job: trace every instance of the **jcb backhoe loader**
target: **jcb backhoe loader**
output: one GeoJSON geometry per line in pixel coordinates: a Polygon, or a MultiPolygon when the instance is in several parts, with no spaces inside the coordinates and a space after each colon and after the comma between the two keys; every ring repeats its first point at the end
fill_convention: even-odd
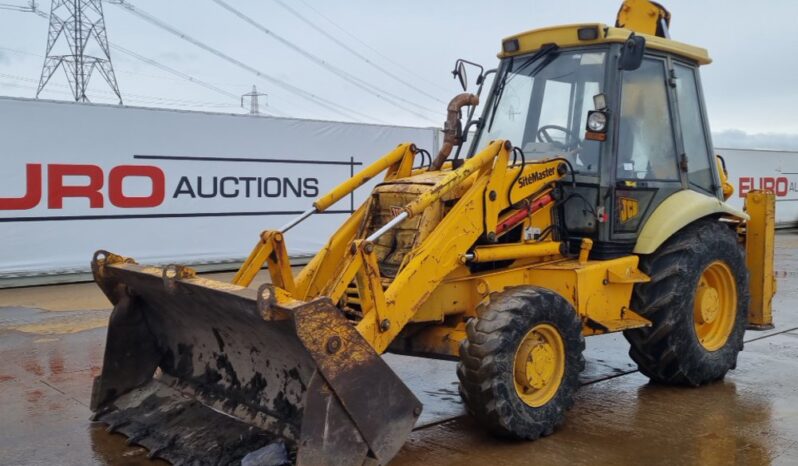
{"type": "MultiPolygon", "coordinates": [[[[583,362],[584,337],[622,331],[631,345],[630,354],[643,373],[657,383],[697,386],[721,379],[736,363],[745,328],[771,325],[770,303],[773,293],[773,196],[766,192],[750,192],[745,213],[725,203],[732,190],[722,163],[713,153],[698,69],[711,62],[705,50],[667,39],[670,16],[659,4],[630,0],[623,5],[615,28],[596,23],[555,27],[518,34],[503,40],[499,68],[479,74],[480,93],[459,95],[449,104],[443,148],[433,159],[410,143],[402,144],[318,200],[307,213],[278,231],[265,231],[231,284],[207,280],[185,266],[149,267],[101,250],[93,259],[94,278],[113,304],[102,373],[95,380],[91,405],[97,419],[157,456],[179,464],[229,464],[266,446],[284,444],[292,461],[303,465],[387,463],[403,445],[423,406],[379,356],[385,351],[457,360],[461,395],[470,414],[497,435],[531,440],[552,433],[573,403],[583,362]],[[292,274],[284,234],[297,223],[327,208],[382,172],[385,177],[297,277],[292,274]],[[474,114],[486,76],[494,78],[480,118],[474,114]],[[272,281],[256,290],[247,286],[266,264],[272,281]],[[462,143],[465,136],[474,137],[467,152],[462,143]],[[469,109],[466,125],[460,121],[462,109],[469,109]]],[[[454,72],[466,83],[464,61],[454,72]]]]}

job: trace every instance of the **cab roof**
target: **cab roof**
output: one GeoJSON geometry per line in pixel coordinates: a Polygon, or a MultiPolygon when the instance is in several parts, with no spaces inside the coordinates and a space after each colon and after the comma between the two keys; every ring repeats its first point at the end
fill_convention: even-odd
{"type": "MultiPolygon", "coordinates": [[[[528,31],[505,38],[502,42],[502,51],[498,54],[499,58],[507,58],[535,51],[549,44],[555,44],[562,48],[610,43],[624,43],[633,32],[628,29],[611,27],[601,23],[585,23],[550,27],[528,31]],[[581,30],[583,36],[596,38],[579,39],[581,30]],[[591,35],[590,30],[597,31],[591,35]]],[[[706,49],[651,35],[635,33],[646,38],[646,47],[678,56],[694,61],[701,65],[706,65],[712,62],[706,49]]]]}

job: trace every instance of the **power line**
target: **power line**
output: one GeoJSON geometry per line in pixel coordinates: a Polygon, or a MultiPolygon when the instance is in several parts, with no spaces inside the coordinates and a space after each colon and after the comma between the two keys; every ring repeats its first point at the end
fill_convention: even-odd
{"type": "MultiPolygon", "coordinates": [[[[272,0],[276,3],[310,27],[326,37],[358,58],[389,77],[399,82],[421,94],[434,100],[445,105],[446,102],[431,94],[421,89],[408,81],[402,79],[394,73],[382,67],[322,28],[285,3],[281,0],[272,0]]],[[[402,67],[402,71],[408,71],[408,67],[402,67]]]]}
{"type": "Polygon", "coordinates": [[[388,56],[382,53],[378,50],[356,36],[343,27],[338,24],[315,8],[304,0],[298,0],[308,8],[339,30],[373,52],[389,62],[421,80],[422,80],[444,92],[450,93],[451,90],[439,85],[423,76],[412,71],[412,68],[397,62],[388,56]]]}
{"type": "Polygon", "coordinates": [[[4,50],[20,54],[27,55],[39,58],[43,58],[43,56],[39,54],[24,51],[7,47],[3,46],[0,46],[0,50],[4,50]]]}
{"type": "MultiPolygon", "coordinates": [[[[175,105],[198,108],[238,108],[238,106],[225,103],[220,103],[199,101],[188,99],[176,99],[126,93],[126,100],[130,102],[155,103],[175,105]]],[[[19,81],[33,83],[38,83],[38,80],[27,78],[22,76],[0,73],[0,78],[4,78],[19,81]]],[[[71,95],[71,91],[57,89],[53,90],[48,91],[60,94],[71,95]]],[[[16,84],[2,83],[6,85],[31,89],[36,89],[36,86],[27,86],[16,84]]],[[[111,98],[115,96],[114,92],[98,90],[97,94],[104,94],[111,98]]],[[[52,83],[51,86],[66,89],[71,89],[67,85],[52,83]]]]}
{"type": "Polygon", "coordinates": [[[38,5],[35,1],[29,1],[27,6],[25,6],[14,4],[0,3],[0,9],[2,9],[23,12],[32,12],[36,10],[38,5]]]}
{"type": "MultiPolygon", "coordinates": [[[[238,100],[239,96],[224,90],[214,85],[198,79],[192,76],[172,68],[168,66],[118,45],[112,44],[113,48],[132,57],[144,62],[152,66],[177,76],[225,96],[238,100]]],[[[287,116],[287,113],[268,105],[266,110],[270,113],[274,113],[283,116],[287,116]]]]}
{"type": "MultiPolygon", "coordinates": [[[[156,68],[203,87],[207,89],[233,99],[238,100],[239,96],[224,90],[212,84],[168,66],[155,60],[132,51],[122,46],[109,41],[110,46],[114,49],[156,68]]],[[[49,19],[50,16],[38,9],[35,1],[30,1],[28,7],[22,7],[14,8],[16,11],[31,12],[44,19],[49,19]]],[[[285,112],[271,106],[266,111],[282,116],[290,116],[285,112]]],[[[5,47],[0,48],[18,53],[41,57],[41,55],[9,48],[5,47]]],[[[6,4],[0,4],[0,9],[5,5],[6,4]]]]}
{"type": "Polygon", "coordinates": [[[346,118],[354,120],[362,119],[366,121],[379,121],[379,120],[321,97],[285,82],[226,54],[204,43],[147,13],[124,0],[115,0],[110,3],[116,5],[146,21],[228,62],[276,85],[317,105],[346,118]]]}
{"type": "MultiPolygon", "coordinates": [[[[157,61],[139,54],[123,47],[115,43],[110,43],[111,47],[120,52],[175,76],[201,86],[207,89],[230,98],[238,99],[239,97],[212,84],[177,70],[157,61]]],[[[24,6],[0,4],[0,9],[4,6],[11,7],[6,9],[12,9],[17,11],[32,12],[43,18],[48,19],[49,15],[38,9],[35,2],[29,2],[29,6],[24,6]]],[[[158,20],[153,17],[152,19],[158,22],[157,26],[162,27],[166,26],[168,31],[190,42],[192,38],[158,20]]],[[[344,107],[331,102],[327,101],[328,105],[341,108],[359,116],[374,121],[382,121],[377,119],[344,107]]],[[[262,72],[251,67],[244,68],[265,79],[276,80],[262,72]]],[[[290,116],[285,112],[280,110],[269,104],[266,110],[272,113],[284,116],[290,116]]],[[[118,5],[124,3],[123,5],[129,12],[133,6],[123,0],[119,0],[116,2],[110,2],[118,5]]],[[[341,111],[333,108],[325,107],[329,110],[333,111],[348,118],[355,119],[350,115],[343,114],[341,111]]],[[[9,50],[36,56],[41,55],[9,49],[4,47],[0,47],[9,50]]],[[[325,106],[319,102],[299,94],[303,97],[318,105],[325,106]]],[[[415,114],[418,116],[427,119],[424,115],[415,114]]],[[[326,100],[317,96],[313,96],[320,100],[326,100]]],[[[202,45],[194,43],[207,51],[202,45]]],[[[153,99],[162,99],[157,97],[147,97],[153,99]]],[[[231,57],[224,58],[229,62],[231,57]]],[[[242,63],[233,63],[239,65],[246,65],[242,63]]],[[[300,93],[305,91],[297,88],[300,93]]],[[[136,10],[134,13],[143,13],[136,10]]],[[[283,83],[290,87],[287,83],[283,83]]]]}
{"type": "Polygon", "coordinates": [[[161,63],[132,51],[116,44],[112,44],[113,48],[140,61],[189,81],[215,92],[233,99],[238,99],[238,96],[230,92],[224,90],[218,87],[200,80],[161,63]]]}
{"type": "Polygon", "coordinates": [[[222,0],[212,0],[212,1],[265,34],[270,36],[282,44],[301,55],[360,89],[373,95],[379,99],[383,100],[396,107],[418,117],[433,122],[428,117],[404,106],[392,100],[393,99],[400,101],[431,113],[437,113],[436,111],[422,106],[371,84],[327,62],[323,59],[309,52],[270,30],[249,16],[238,10],[222,0]]]}
{"type": "MultiPolygon", "coordinates": [[[[182,104],[180,103],[202,104],[214,107],[236,108],[236,105],[229,104],[205,102],[188,99],[179,99],[167,98],[137,94],[129,94],[125,94],[136,98],[137,100],[156,101],[167,101],[182,104]]],[[[38,80],[22,76],[0,73],[0,77],[26,82],[37,83],[38,80]]],[[[115,93],[109,91],[97,90],[97,94],[105,94],[109,96],[115,96],[115,93]]],[[[51,86],[61,88],[70,89],[69,86],[62,84],[52,83],[51,86]]],[[[55,91],[62,94],[65,91],[55,91]]]]}

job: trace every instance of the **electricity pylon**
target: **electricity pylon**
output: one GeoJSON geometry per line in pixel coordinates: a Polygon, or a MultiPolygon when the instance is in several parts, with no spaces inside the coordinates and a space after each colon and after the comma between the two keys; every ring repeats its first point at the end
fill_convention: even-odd
{"type": "Polygon", "coordinates": [[[103,77],[122,104],[122,99],[112,65],[101,0],[52,0],[46,54],[41,76],[36,95],[37,98],[57,70],[62,67],[65,72],[75,101],[84,102],[90,101],[85,92],[92,74],[96,69],[103,77]],[[86,48],[90,41],[95,41],[102,53],[101,56],[86,55],[86,48]],[[65,41],[70,53],[61,55],[53,53],[56,45],[65,41]]]}

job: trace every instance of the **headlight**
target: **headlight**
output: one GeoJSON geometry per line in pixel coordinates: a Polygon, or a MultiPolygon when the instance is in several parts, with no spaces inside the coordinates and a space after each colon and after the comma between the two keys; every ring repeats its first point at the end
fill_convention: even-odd
{"type": "Polygon", "coordinates": [[[588,115],[587,124],[587,130],[593,132],[602,133],[606,131],[607,127],[607,123],[608,119],[606,113],[599,111],[590,111],[588,115]]]}

